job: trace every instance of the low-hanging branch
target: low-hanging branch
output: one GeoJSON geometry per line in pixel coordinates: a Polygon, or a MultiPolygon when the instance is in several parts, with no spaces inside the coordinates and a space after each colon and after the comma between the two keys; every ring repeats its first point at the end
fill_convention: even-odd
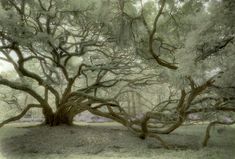
{"type": "MultiPolygon", "coordinates": [[[[201,84],[195,83],[201,79],[196,79],[199,71],[204,75],[209,75],[208,70],[216,71],[216,67],[212,68],[215,63],[210,63],[207,70],[198,70],[192,63],[185,61],[194,58],[195,48],[193,43],[198,42],[202,32],[192,28],[198,28],[198,24],[190,22],[186,25],[177,23],[178,19],[183,22],[192,14],[183,14],[188,3],[182,1],[181,5],[165,0],[144,2],[140,0],[141,6],[137,6],[139,2],[120,0],[112,5],[107,1],[91,1],[99,7],[94,9],[93,5],[83,4],[79,0],[77,6],[73,6],[73,2],[64,2],[64,0],[48,0],[25,1],[8,0],[0,3],[2,11],[0,22],[0,60],[13,66],[14,72],[8,71],[5,77],[0,77],[0,84],[30,95],[37,104],[29,104],[25,100],[24,107],[21,113],[0,123],[0,127],[13,121],[21,119],[31,108],[40,108],[46,125],[55,126],[64,124],[72,126],[75,115],[87,111],[95,115],[108,118],[123,125],[137,136],[143,139],[150,137],[156,139],[166,148],[170,148],[169,144],[162,139],[160,134],[168,134],[173,132],[188,120],[191,120],[190,115],[197,115],[203,112],[208,113],[234,113],[235,109],[232,105],[234,101],[233,95],[224,97],[219,92],[223,89],[228,89],[231,93],[233,88],[229,83],[227,88],[220,88],[214,85],[217,90],[208,89],[215,82],[212,78],[201,84]],[[187,54],[192,57],[181,58],[186,62],[182,69],[169,76],[174,76],[177,80],[168,81],[169,74],[164,72],[153,64],[153,61],[158,65],[171,70],[177,70],[178,66],[174,58],[179,58],[179,54],[172,55],[179,48],[183,55],[187,54]],[[140,52],[146,52],[154,60],[150,62],[138,54],[140,52]],[[135,109],[132,115],[130,109],[138,104],[143,109],[139,112],[135,109]],[[183,89],[177,89],[176,84],[188,82],[183,89]],[[152,86],[155,92],[145,91],[152,86]],[[184,80],[177,83],[180,79],[178,75],[183,76],[184,80]],[[122,45],[119,40],[123,40],[128,45],[122,45]],[[175,24],[182,25],[176,31],[175,24]],[[167,86],[172,87],[172,92],[167,90],[167,86]],[[156,104],[153,98],[157,100],[163,100],[156,104]],[[213,104],[221,99],[222,103],[213,104]],[[15,73],[14,80],[11,73],[15,73]],[[147,110],[142,106],[149,106],[147,110]],[[165,99],[166,93],[170,96],[165,99]],[[128,34],[132,32],[133,38],[128,34]],[[173,86],[170,82],[176,82],[173,86]],[[199,104],[205,104],[202,108],[199,104]],[[171,17],[174,22],[171,24],[171,17]],[[198,31],[198,36],[194,35],[198,31]],[[130,92],[135,93],[130,96],[130,92]],[[168,54],[163,55],[164,51],[168,54]],[[190,74],[186,77],[185,73],[190,74]]],[[[211,49],[203,46],[201,51],[206,54],[197,62],[208,58],[208,53],[212,55],[225,49],[229,48],[234,39],[222,34],[218,33],[223,39],[211,49]]],[[[207,146],[211,127],[216,124],[231,124],[235,122],[225,123],[218,120],[209,124],[204,142],[207,146]]],[[[218,66],[220,70],[226,71],[228,65],[218,66]]],[[[223,25],[214,25],[219,27],[223,31],[223,25]]],[[[19,95],[16,99],[23,97],[19,95]]]]}
{"type": "Polygon", "coordinates": [[[190,85],[191,89],[187,94],[185,90],[181,90],[181,96],[175,109],[171,115],[173,116],[171,117],[177,117],[169,124],[165,125],[166,129],[159,129],[161,130],[156,129],[152,131],[150,130],[148,130],[148,122],[151,118],[155,118],[156,114],[158,116],[162,114],[161,112],[157,113],[153,112],[147,112],[143,118],[142,119],[141,126],[142,134],[139,136],[143,139],[147,137],[149,133],[153,132],[159,134],[169,134],[183,124],[187,116],[187,111],[189,110],[192,103],[195,99],[195,98],[209,87],[214,83],[214,79],[210,79],[204,83],[198,86],[195,83],[192,78],[188,78],[189,82],[190,80],[190,85]]]}
{"type": "Polygon", "coordinates": [[[24,109],[23,110],[21,113],[16,116],[15,116],[3,121],[3,122],[0,123],[0,128],[4,126],[4,125],[9,123],[20,119],[32,108],[41,108],[43,107],[39,104],[28,104],[30,105],[26,105],[28,106],[24,109]]]}
{"type": "Polygon", "coordinates": [[[207,126],[206,133],[202,144],[205,148],[208,144],[208,142],[210,138],[210,132],[211,128],[215,125],[231,125],[235,124],[235,121],[228,122],[218,121],[214,121],[212,122],[207,126]]]}

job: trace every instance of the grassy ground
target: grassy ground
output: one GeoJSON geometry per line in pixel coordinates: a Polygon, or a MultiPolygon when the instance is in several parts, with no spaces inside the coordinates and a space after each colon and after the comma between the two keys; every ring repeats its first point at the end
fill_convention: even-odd
{"type": "Polygon", "coordinates": [[[54,128],[42,126],[31,127],[27,122],[23,124],[14,124],[8,125],[0,129],[0,159],[87,159],[91,158],[100,159],[110,158],[115,159],[126,158],[130,159],[134,158],[149,159],[235,159],[235,127],[225,127],[223,131],[216,131],[222,127],[217,127],[212,130],[212,136],[207,148],[202,148],[201,143],[204,136],[205,129],[205,125],[185,126],[179,129],[171,135],[161,135],[168,143],[178,145],[179,149],[171,150],[162,149],[156,140],[151,139],[143,140],[139,139],[133,134],[129,132],[123,127],[115,123],[89,124],[79,123],[80,126],[69,127],[65,126],[56,127],[54,128]]]}

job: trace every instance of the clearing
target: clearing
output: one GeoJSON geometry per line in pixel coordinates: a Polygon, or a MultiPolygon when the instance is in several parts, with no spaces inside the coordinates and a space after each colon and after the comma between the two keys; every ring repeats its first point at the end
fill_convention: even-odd
{"type": "Polygon", "coordinates": [[[140,139],[120,125],[115,123],[101,123],[91,124],[78,123],[79,126],[70,127],[66,126],[53,127],[53,128],[45,126],[31,126],[36,124],[34,123],[15,123],[4,126],[0,130],[0,159],[81,159],[86,159],[93,158],[97,159],[110,158],[114,159],[119,158],[126,158],[130,159],[134,158],[149,159],[235,159],[235,126],[220,127],[218,126],[212,129],[212,134],[207,148],[202,148],[201,143],[203,141],[206,125],[183,126],[170,135],[161,135],[165,141],[179,147],[173,150],[162,149],[157,140],[150,138],[143,140],[140,139]]]}

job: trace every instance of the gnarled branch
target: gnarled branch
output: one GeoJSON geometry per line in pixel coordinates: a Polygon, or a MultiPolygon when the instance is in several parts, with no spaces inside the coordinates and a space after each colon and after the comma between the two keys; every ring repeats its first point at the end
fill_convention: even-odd
{"type": "Polygon", "coordinates": [[[4,126],[4,125],[17,120],[21,119],[28,111],[29,110],[32,108],[42,108],[40,104],[29,104],[21,113],[16,116],[15,116],[3,121],[4,122],[0,123],[0,128],[4,126]]]}

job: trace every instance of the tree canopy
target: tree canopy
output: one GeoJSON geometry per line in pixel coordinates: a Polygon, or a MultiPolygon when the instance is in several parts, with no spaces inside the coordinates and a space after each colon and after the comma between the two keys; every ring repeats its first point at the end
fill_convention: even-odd
{"type": "MultiPolygon", "coordinates": [[[[229,0],[147,0],[22,0],[1,0],[0,11],[0,60],[11,65],[13,69],[0,74],[0,84],[23,93],[31,98],[30,102],[24,102],[20,114],[3,121],[0,126],[19,119],[25,115],[27,111],[34,107],[41,109],[46,124],[53,126],[64,124],[71,125],[75,116],[80,113],[87,110],[96,115],[102,116],[119,122],[144,138],[148,136],[156,138],[166,147],[168,146],[156,135],[162,133],[169,134],[195,115],[207,114],[205,118],[214,121],[212,124],[234,124],[234,92],[235,47],[234,43],[235,31],[235,0],[229,0]],[[146,109],[139,118],[128,113],[127,108],[126,96],[128,92],[135,92],[149,104],[151,109],[146,109]],[[232,117],[227,123],[224,119],[232,113],[232,117]],[[155,100],[164,92],[164,98],[155,100]],[[147,93],[151,88],[154,93],[147,93]],[[223,120],[218,118],[223,115],[223,120]]],[[[207,134],[204,144],[206,146],[208,138],[207,134]]]]}

